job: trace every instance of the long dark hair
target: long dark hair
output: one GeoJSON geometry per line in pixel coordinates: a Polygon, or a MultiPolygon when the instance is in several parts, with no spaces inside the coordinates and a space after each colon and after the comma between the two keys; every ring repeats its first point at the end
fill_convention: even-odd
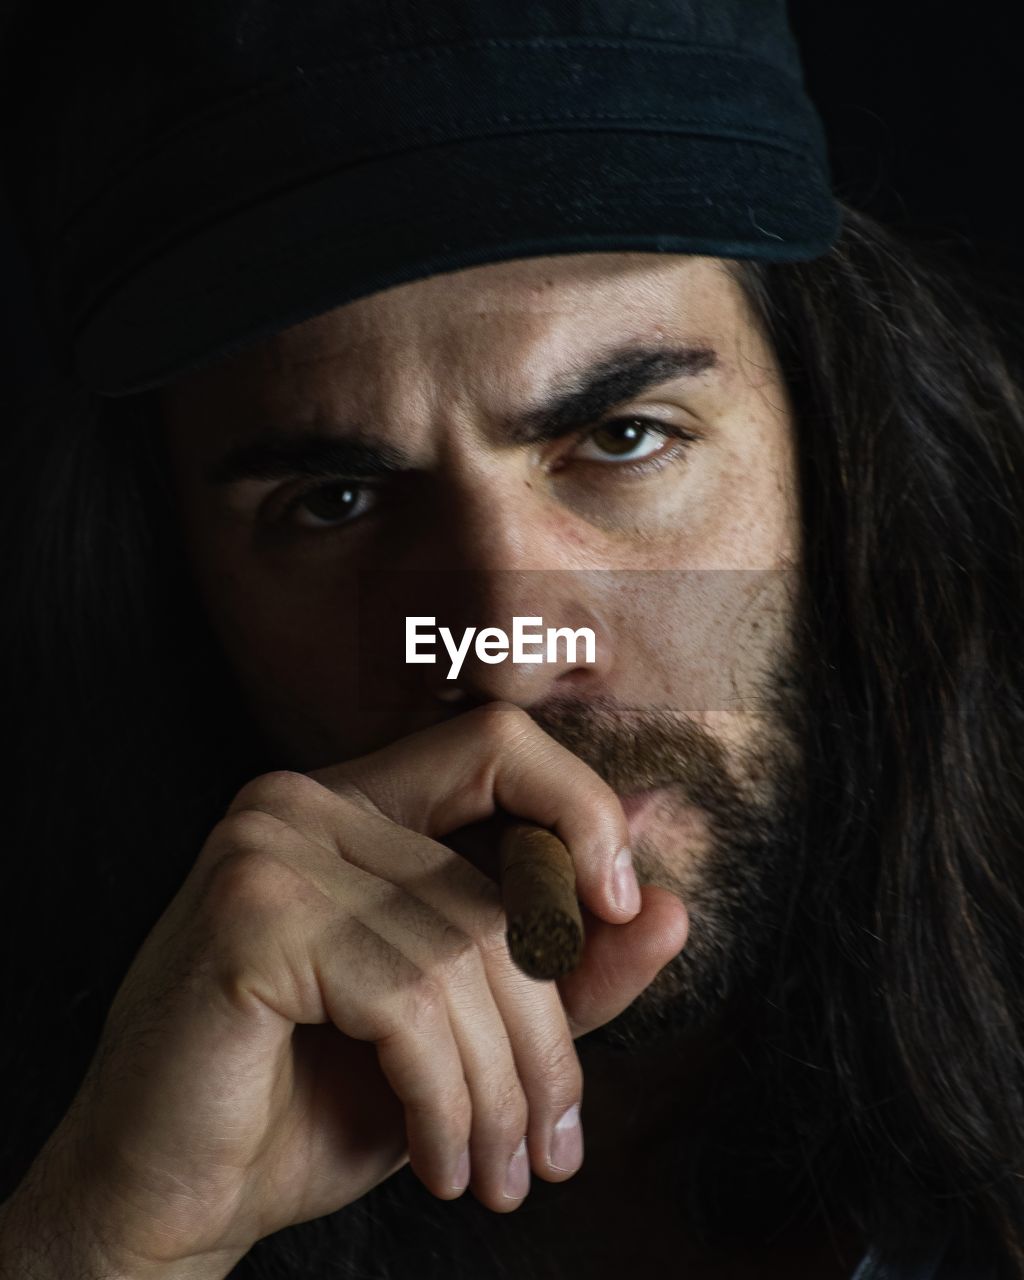
{"type": "MultiPolygon", "coordinates": [[[[1024,759],[1020,633],[1024,630],[1024,408],[1007,321],[974,305],[968,283],[862,215],[846,209],[842,237],[830,255],[809,264],[731,264],[781,360],[798,429],[805,553],[802,681],[807,704],[807,875],[772,967],[748,1002],[731,1072],[724,1072],[680,1193],[708,1235],[728,1238],[745,1214],[750,1234],[768,1234],[782,1211],[850,1222],[885,1256],[898,1260],[940,1226],[965,1239],[979,1230],[1000,1248],[1009,1276],[1024,1278],[1024,759]],[[741,1128],[762,1144],[760,1158],[729,1144],[741,1128]]],[[[5,803],[5,995],[10,1027],[4,1195],[70,1102],[122,973],[235,789],[262,767],[260,745],[204,620],[175,538],[169,496],[155,456],[151,398],[104,402],[77,388],[59,387],[7,437],[5,699],[8,729],[19,755],[5,803]]],[[[474,1232],[443,1227],[487,1218],[480,1240],[511,1240],[512,1222],[476,1209],[472,1197],[440,1206],[405,1172],[341,1215],[340,1238],[323,1220],[260,1242],[237,1275],[284,1276],[320,1251],[325,1274],[364,1274],[338,1251],[377,1250],[365,1274],[385,1276],[389,1213],[414,1203],[424,1226],[414,1275],[449,1273],[450,1253],[474,1232]]],[[[505,1274],[496,1247],[481,1275],[505,1274]]]]}
{"type": "MultiPolygon", "coordinates": [[[[822,262],[785,267],[744,264],[739,276],[779,355],[798,424],[805,547],[807,758],[813,769],[807,829],[826,868],[809,877],[788,943],[805,985],[789,1020],[777,1087],[790,1086],[791,1108],[811,1134],[818,1103],[817,1142],[831,1147],[832,1178],[826,1196],[857,1207],[857,1219],[885,1252],[944,1221],[965,1232],[970,1218],[982,1222],[1024,1275],[1024,682],[1024,404],[1020,383],[970,296],[970,286],[849,210],[841,242],[822,262]]],[[[1020,315],[999,311],[1007,337],[1020,315]]]]}

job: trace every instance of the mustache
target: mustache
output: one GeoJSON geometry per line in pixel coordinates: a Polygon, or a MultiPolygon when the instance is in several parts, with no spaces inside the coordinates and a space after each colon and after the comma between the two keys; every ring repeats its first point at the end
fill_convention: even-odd
{"type": "Polygon", "coordinates": [[[532,719],[548,734],[582,760],[620,795],[657,787],[678,786],[693,803],[711,803],[733,793],[726,769],[725,753],[720,743],[704,726],[691,719],[662,708],[636,708],[619,706],[613,699],[601,696],[582,700],[559,694],[528,711],[532,719]]]}

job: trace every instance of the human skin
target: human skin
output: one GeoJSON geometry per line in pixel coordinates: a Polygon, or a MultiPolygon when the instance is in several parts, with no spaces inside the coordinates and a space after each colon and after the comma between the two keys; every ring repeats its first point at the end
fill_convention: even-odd
{"type": "MultiPolygon", "coordinates": [[[[162,399],[169,451],[180,498],[184,531],[209,617],[266,733],[294,768],[311,768],[369,750],[438,720],[443,667],[421,666],[392,703],[359,671],[354,602],[375,572],[405,587],[418,574],[455,572],[461,617],[481,628],[547,607],[560,623],[597,624],[599,661],[595,667],[466,663],[457,686],[465,701],[506,700],[530,709],[554,695],[607,696],[639,706],[688,703],[688,689],[679,672],[679,639],[695,609],[682,575],[639,592],[643,571],[744,571],[769,575],[792,568],[799,559],[798,507],[788,398],[775,361],[725,264],[713,259],[637,253],[560,256],[495,264],[406,284],[312,319],[173,385],[162,399]],[[718,366],[635,395],[567,439],[532,445],[511,445],[502,426],[603,352],[626,345],[714,349],[718,366]],[[280,508],[305,487],[330,501],[329,480],[276,479],[212,485],[206,475],[227,453],[269,432],[294,439],[307,429],[389,447],[401,455],[403,473],[362,486],[363,514],[334,499],[334,516],[299,507],[286,519],[280,508]],[[634,414],[700,436],[692,445],[649,435],[632,454],[617,456],[586,436],[589,429],[634,414]],[[602,573],[629,604],[617,610],[597,594],[602,573]],[[624,465],[647,454],[644,475],[624,465]]],[[[771,631],[720,652],[717,670],[747,673],[765,663],[779,637],[771,631]]],[[[717,714],[716,729],[741,741],[740,717],[717,714]]]]}
{"type": "MultiPolygon", "coordinates": [[[[522,707],[560,738],[563,707],[578,708],[573,745],[590,736],[629,741],[627,715],[669,711],[685,726],[700,725],[722,751],[722,766],[743,799],[772,804],[771,785],[786,751],[761,695],[787,651],[800,544],[794,434],[787,392],[774,356],[726,262],[717,259],[636,253],[556,256],[499,263],[415,282],[370,296],[299,325],[174,384],[163,397],[166,443],[184,534],[204,608],[279,766],[307,770],[351,758],[482,703],[501,700],[522,707]],[[404,665],[405,616],[508,631],[515,616],[542,617],[546,625],[592,628],[597,637],[597,663],[485,664],[470,653],[457,682],[445,681],[446,665],[404,665]],[[667,368],[644,389],[606,403],[557,439],[523,440],[515,426],[608,352],[698,352],[691,365],[667,368]],[[396,470],[354,485],[289,472],[211,483],[226,463],[268,439],[287,448],[311,431],[318,440],[356,441],[391,458],[396,470]],[[639,418],[632,448],[622,431],[639,418]]],[[[604,774],[621,796],[641,877],[670,887],[685,900],[696,891],[711,843],[702,806],[647,784],[641,767],[604,774]]],[[[666,974],[645,999],[668,999],[679,974],[666,974]]],[[[484,848],[477,862],[494,875],[484,848]]],[[[686,742],[674,751],[685,770],[686,742]]]]}
{"type": "MultiPolygon", "coordinates": [[[[687,939],[687,911],[674,893],[613,870],[621,849],[646,841],[645,877],[685,885],[706,854],[700,813],[627,788],[618,794],[531,719],[561,698],[635,708],[690,707],[698,667],[678,664],[669,641],[692,624],[691,572],[774,574],[791,569],[798,554],[792,430],[780,375],[729,274],[714,260],[633,255],[573,256],[494,265],[403,286],[314,319],[174,384],[162,402],[184,537],[209,617],[281,768],[242,790],[137,958],[117,998],[92,1072],[29,1189],[8,1208],[7,1223],[31,1222],[35,1200],[52,1204],[79,1177],[71,1202],[102,1274],[220,1276],[260,1235],[343,1207],[408,1160],[435,1196],[460,1194],[460,1150],[468,1149],[472,1193],[499,1213],[521,1204],[529,1170],[548,1181],[565,1181],[583,1158],[579,1131],[557,1145],[555,1120],[579,1104],[582,1082],[571,1041],[636,1004],[687,939]],[[506,625],[514,613],[598,628],[598,664],[519,667],[466,662],[457,697],[425,666],[397,700],[381,687],[354,686],[360,640],[351,622],[360,573],[456,569],[449,607],[472,613],[471,625],[506,625]],[[556,985],[530,983],[506,961],[496,887],[478,868],[443,843],[503,808],[558,830],[573,856],[589,931],[581,969],[556,985]],[[211,485],[208,471],[273,425],[286,434],[341,418],[404,457],[376,504],[344,528],[287,534],[267,517],[296,486],[284,479],[211,485]],[[715,366],[659,383],[601,416],[645,415],[693,439],[638,437],[644,467],[622,462],[620,434],[594,423],[557,440],[508,443],[501,425],[551,391],[570,369],[622,344],[715,350],[715,366]],[[641,590],[622,575],[660,569],[641,590]]],[[[775,599],[748,625],[714,636],[714,668],[743,690],[773,661],[787,622],[775,599]]],[[[758,787],[743,751],[758,735],[757,715],[711,698],[701,716],[737,780],[758,787]]]]}

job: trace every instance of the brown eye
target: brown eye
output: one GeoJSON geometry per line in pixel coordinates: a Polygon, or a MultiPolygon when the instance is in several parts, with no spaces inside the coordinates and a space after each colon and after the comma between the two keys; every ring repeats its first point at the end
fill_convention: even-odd
{"type": "Polygon", "coordinates": [[[590,461],[637,460],[651,455],[660,449],[669,433],[640,418],[621,418],[602,424],[592,430],[574,456],[590,461]]]}
{"type": "Polygon", "coordinates": [[[350,481],[338,481],[309,489],[295,497],[289,505],[287,515],[298,523],[308,528],[320,528],[337,526],[351,521],[367,509],[371,494],[364,487],[350,481]]]}

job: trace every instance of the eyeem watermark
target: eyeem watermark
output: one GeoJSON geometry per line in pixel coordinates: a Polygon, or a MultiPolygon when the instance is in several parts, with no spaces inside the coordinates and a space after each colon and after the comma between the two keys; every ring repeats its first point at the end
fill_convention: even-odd
{"type": "Polygon", "coordinates": [[[436,618],[423,616],[406,616],[406,662],[412,664],[435,664],[438,660],[436,646],[439,638],[451,662],[446,679],[457,679],[472,645],[478,660],[494,665],[509,659],[516,665],[559,662],[559,642],[564,641],[565,660],[572,663],[596,664],[596,637],[592,629],[544,628],[542,617],[513,616],[511,636],[498,627],[467,628],[457,642],[451,629],[445,627],[435,628],[436,618]],[[576,657],[581,640],[585,649],[582,659],[576,657]],[[429,646],[432,651],[423,652],[429,646]]]}

